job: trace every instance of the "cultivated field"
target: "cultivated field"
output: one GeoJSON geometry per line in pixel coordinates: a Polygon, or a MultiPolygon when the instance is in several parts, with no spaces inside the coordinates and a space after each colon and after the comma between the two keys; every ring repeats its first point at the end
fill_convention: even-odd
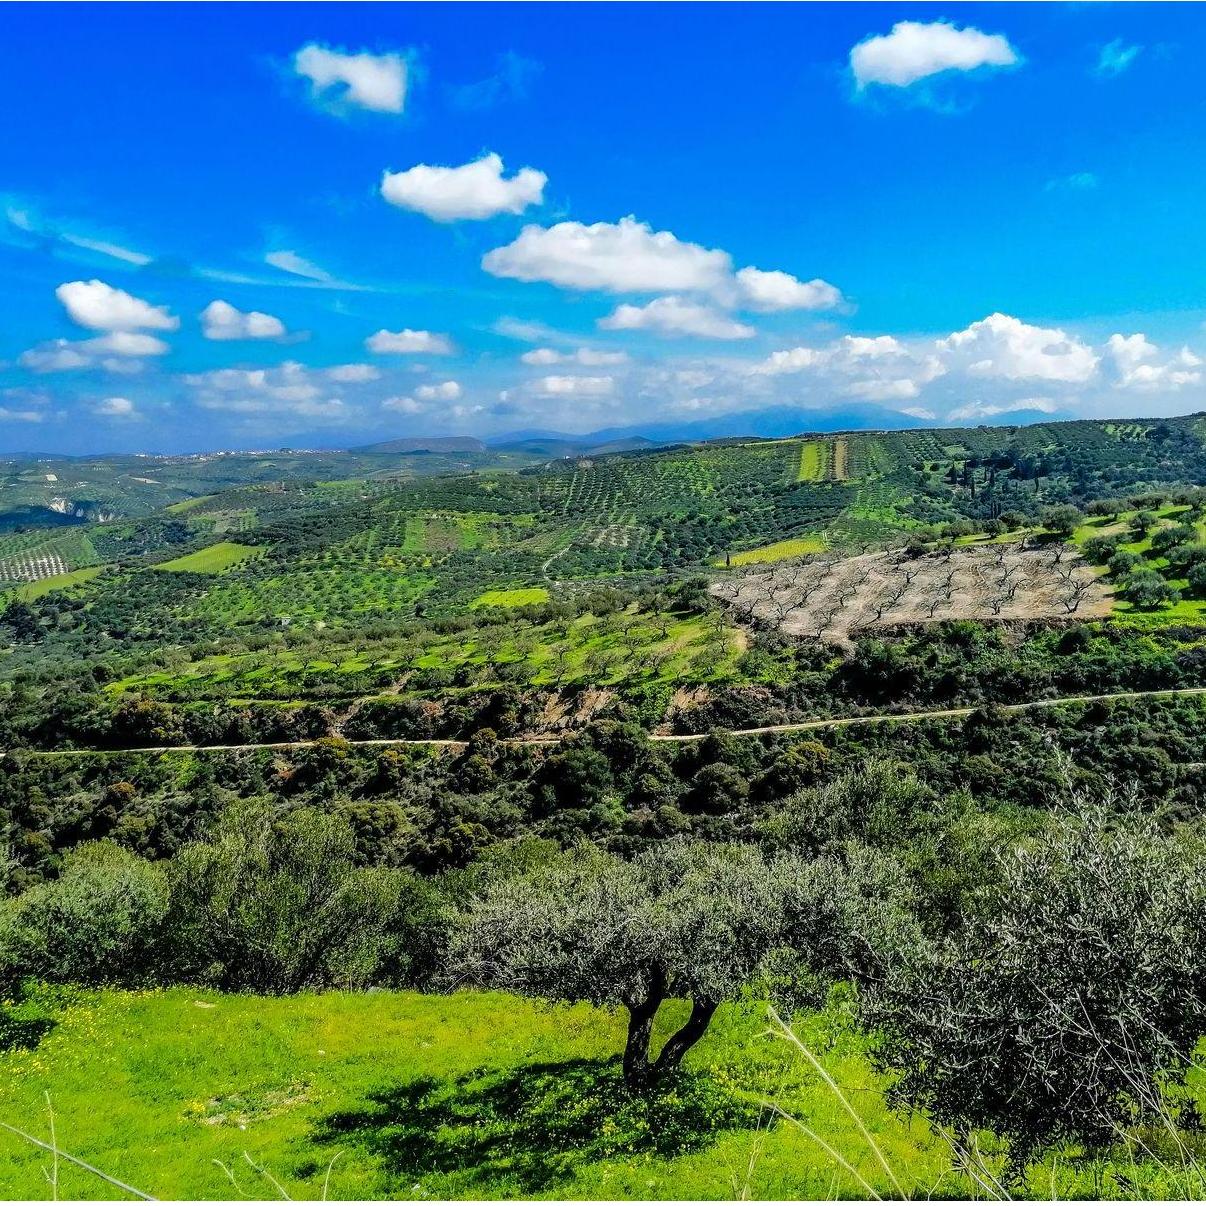
{"type": "Polygon", "coordinates": [[[872,627],[955,619],[1009,620],[1108,614],[1112,599],[1091,568],[1072,548],[1058,544],[1024,551],[1018,544],[1002,544],[912,557],[903,552],[876,553],[850,558],[819,557],[726,577],[712,585],[712,593],[744,618],[775,624],[787,634],[844,645],[853,633],[872,627]]]}

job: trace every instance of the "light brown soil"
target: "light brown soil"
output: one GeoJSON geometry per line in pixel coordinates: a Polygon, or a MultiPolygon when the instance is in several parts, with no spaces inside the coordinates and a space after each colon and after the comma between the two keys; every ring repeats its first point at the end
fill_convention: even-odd
{"type": "Polygon", "coordinates": [[[958,548],[948,555],[932,554],[912,559],[899,552],[877,553],[844,559],[818,557],[727,577],[713,584],[712,593],[732,607],[739,616],[773,622],[787,634],[847,647],[853,634],[874,628],[957,619],[1011,621],[1047,618],[1088,618],[1109,614],[1111,597],[1088,564],[1068,545],[1023,551],[1016,544],[958,548]]]}

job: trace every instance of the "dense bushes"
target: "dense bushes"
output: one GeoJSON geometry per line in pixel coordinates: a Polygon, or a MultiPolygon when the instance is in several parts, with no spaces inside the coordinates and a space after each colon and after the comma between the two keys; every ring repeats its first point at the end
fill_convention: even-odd
{"type": "Polygon", "coordinates": [[[26,975],[52,981],[92,984],[113,980],[136,981],[151,975],[168,903],[165,870],[106,842],[83,846],[68,857],[58,880],[35,887],[0,907],[0,985],[26,975]]]}
{"type": "Polygon", "coordinates": [[[79,983],[138,983],[148,980],[202,983],[226,989],[278,993],[333,986],[356,988],[375,982],[410,984],[435,972],[444,904],[433,887],[407,871],[357,866],[355,834],[346,820],[304,808],[283,816],[262,802],[242,802],[226,811],[208,840],[191,843],[165,863],[151,863],[105,842],[83,847],[67,859],[61,876],[7,902],[0,919],[0,981],[12,983],[24,977],[79,983]]]}
{"type": "Polygon", "coordinates": [[[1106,1145],[1135,1122],[1172,1120],[1176,1101],[1168,1090],[1181,1079],[1206,1028],[1206,878],[1198,840],[1163,833],[1149,820],[1081,804],[1077,810],[1057,816],[1032,839],[1015,845],[1002,857],[1000,876],[984,891],[956,933],[942,940],[905,947],[868,999],[865,1015],[880,1036],[879,1059],[900,1072],[895,1094],[961,1135],[985,1127],[1010,1140],[1016,1165],[1039,1147],[1064,1139],[1106,1145]]]}

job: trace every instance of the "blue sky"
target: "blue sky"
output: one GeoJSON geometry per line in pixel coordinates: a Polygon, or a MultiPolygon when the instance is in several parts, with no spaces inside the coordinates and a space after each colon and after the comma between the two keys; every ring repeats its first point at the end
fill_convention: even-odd
{"type": "Polygon", "coordinates": [[[332,445],[417,433],[597,428],[777,407],[885,406],[929,421],[978,422],[1021,409],[1063,415],[1182,413],[1206,408],[1206,116],[1199,60],[1206,10],[1190,5],[390,5],[98,6],[9,5],[0,57],[0,450],[93,451],[332,445]]]}

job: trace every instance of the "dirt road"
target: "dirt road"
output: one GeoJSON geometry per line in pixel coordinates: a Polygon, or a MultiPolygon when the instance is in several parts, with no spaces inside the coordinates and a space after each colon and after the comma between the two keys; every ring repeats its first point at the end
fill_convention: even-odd
{"type": "MultiPolygon", "coordinates": [[[[883,712],[857,716],[819,719],[729,731],[736,736],[751,736],[841,728],[862,725],[905,723],[968,717],[979,708],[970,706],[899,713],[883,712]]],[[[37,756],[74,758],[122,754],[200,753],[265,749],[307,748],[323,738],[285,742],[218,745],[192,745],[133,747],[117,749],[22,750],[0,752],[0,759],[11,752],[37,756]]],[[[1093,703],[1206,695],[1206,687],[1182,688],[1074,696],[1030,701],[1000,706],[1006,713],[1093,703]]],[[[465,741],[449,739],[376,738],[372,739],[344,739],[348,745],[357,747],[420,746],[460,749],[468,745],[465,741]]],[[[555,745],[576,734],[566,733],[561,735],[502,739],[504,744],[555,745]]],[[[687,734],[649,734],[649,739],[658,742],[688,742],[702,740],[708,733],[687,734]]]]}

